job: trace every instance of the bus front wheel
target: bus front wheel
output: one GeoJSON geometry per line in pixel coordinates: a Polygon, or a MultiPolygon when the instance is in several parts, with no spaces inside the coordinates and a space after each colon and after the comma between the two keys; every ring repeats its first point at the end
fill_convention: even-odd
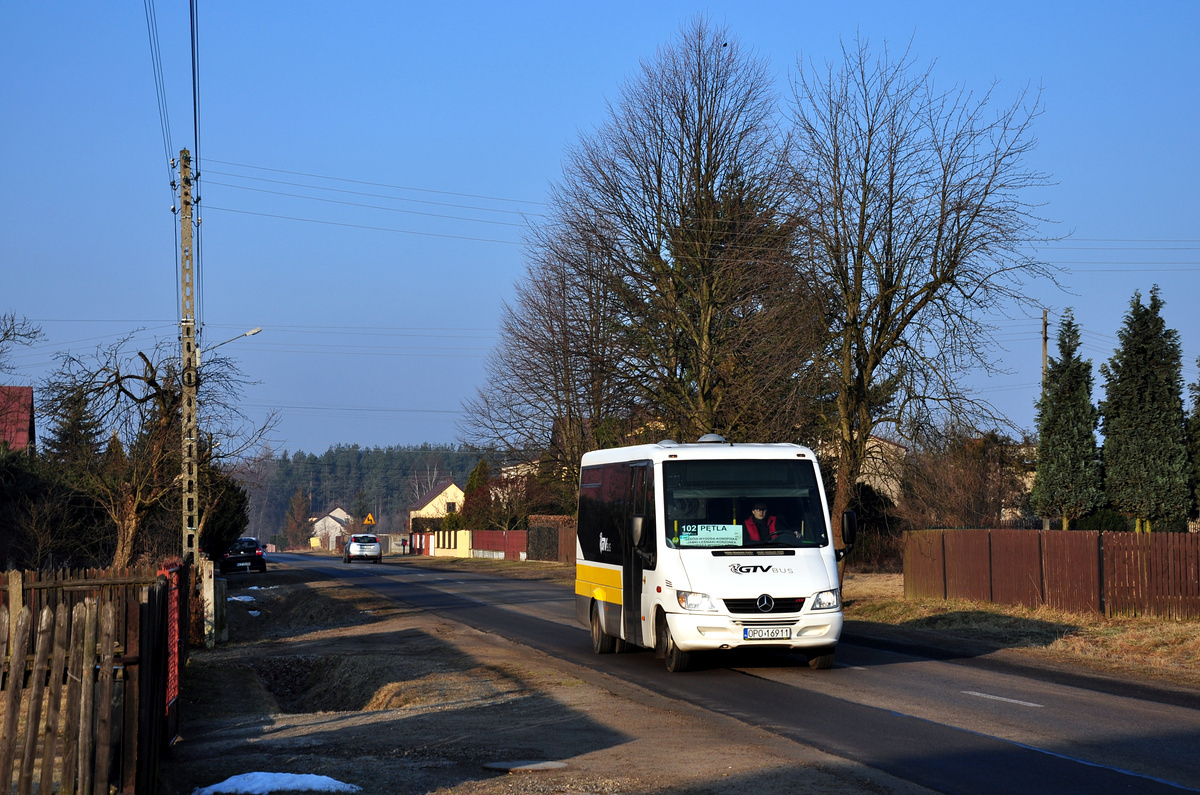
{"type": "Polygon", "coordinates": [[[664,657],[666,669],[672,673],[686,672],[692,666],[693,656],[691,652],[684,651],[679,648],[672,637],[669,627],[664,620],[663,627],[665,632],[664,639],[664,657]]]}
{"type": "Polygon", "coordinates": [[[594,601],[591,608],[590,621],[590,627],[593,652],[599,654],[609,654],[615,651],[616,643],[616,639],[604,632],[600,623],[599,612],[599,607],[594,601]]]}
{"type": "Polygon", "coordinates": [[[834,649],[820,649],[807,653],[808,663],[809,667],[814,670],[827,670],[832,669],[834,663],[835,653],[834,649]]]}

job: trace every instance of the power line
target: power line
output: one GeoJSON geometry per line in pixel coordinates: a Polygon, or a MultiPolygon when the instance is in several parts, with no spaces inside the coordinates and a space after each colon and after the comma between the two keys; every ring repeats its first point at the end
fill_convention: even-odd
{"type": "Polygon", "coordinates": [[[547,206],[544,202],[440,190],[397,185],[301,172],[217,160],[213,160],[214,163],[242,168],[247,168],[319,179],[344,182],[369,186],[453,196],[542,206],[547,206]]]}
{"type": "Polygon", "coordinates": [[[526,211],[484,207],[473,205],[444,202],[360,191],[279,180],[220,171],[213,171],[208,172],[232,178],[277,184],[352,195],[357,195],[375,198],[385,198],[390,200],[462,209],[469,209],[484,212],[514,215],[525,217],[531,216],[546,217],[541,213],[530,213],[526,211]]]}
{"type": "Polygon", "coordinates": [[[165,84],[163,73],[157,22],[154,0],[144,0],[144,10],[146,20],[161,132],[163,140],[165,156],[164,161],[167,167],[168,183],[174,182],[170,163],[174,155],[170,127],[165,84]]]}
{"type": "Polygon", "coordinates": [[[293,348],[281,346],[268,347],[248,344],[241,346],[241,350],[269,353],[283,353],[313,356],[324,355],[349,356],[426,358],[467,358],[476,359],[485,358],[490,349],[423,348],[429,351],[456,351],[477,350],[477,353],[449,353],[445,352],[429,353],[374,347],[363,349],[348,348],[344,346],[307,345],[293,348]],[[317,348],[328,348],[328,350],[317,350],[317,348]]]}
{"type": "Polygon", "coordinates": [[[311,411],[360,412],[371,414],[424,414],[457,415],[463,414],[462,410],[408,408],[396,407],[333,406],[326,405],[243,403],[250,408],[258,408],[311,411]]]}
{"type": "Polygon", "coordinates": [[[408,209],[365,204],[321,197],[307,196],[300,194],[215,182],[209,184],[249,191],[347,206],[396,212],[429,217],[522,228],[526,228],[527,224],[518,223],[488,219],[480,219],[425,212],[408,209]]]}
{"type": "Polygon", "coordinates": [[[508,245],[522,245],[521,241],[514,241],[438,233],[380,227],[365,225],[305,218],[220,207],[208,207],[212,210],[301,222],[337,226],[375,231],[469,241],[474,242],[494,243],[508,245]]]}
{"type": "Polygon", "coordinates": [[[194,247],[195,279],[195,320],[202,329],[203,324],[205,271],[203,260],[202,192],[201,187],[202,168],[201,145],[201,119],[198,18],[197,0],[189,0],[192,79],[194,154],[193,184],[195,237],[194,247]]]}
{"type": "Polygon", "coordinates": [[[1158,239],[1148,238],[1130,239],[1116,238],[1070,238],[1075,242],[1099,242],[1122,243],[1177,243],[1200,244],[1200,239],[1158,239]]]}

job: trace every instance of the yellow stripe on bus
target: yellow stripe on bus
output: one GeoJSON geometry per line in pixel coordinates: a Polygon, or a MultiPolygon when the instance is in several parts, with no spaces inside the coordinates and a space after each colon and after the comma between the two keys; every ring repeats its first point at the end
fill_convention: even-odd
{"type": "Polygon", "coordinates": [[[577,562],[577,581],[584,581],[620,589],[622,585],[622,572],[620,567],[612,567],[591,565],[577,562]]]}
{"type": "Polygon", "coordinates": [[[612,568],[600,566],[595,566],[577,563],[576,594],[588,597],[615,605],[621,605],[623,601],[622,596],[621,569],[617,567],[612,568]]]}

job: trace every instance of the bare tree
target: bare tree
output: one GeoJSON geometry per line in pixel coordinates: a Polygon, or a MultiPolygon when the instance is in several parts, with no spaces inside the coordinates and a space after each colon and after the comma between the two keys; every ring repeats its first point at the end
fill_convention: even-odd
{"type": "Polygon", "coordinates": [[[569,483],[575,480],[579,458],[586,449],[668,436],[689,440],[713,431],[756,440],[792,439],[807,407],[809,369],[796,366],[822,347],[814,331],[825,313],[811,310],[820,298],[795,265],[794,222],[789,213],[786,147],[778,136],[776,99],[767,67],[724,31],[698,17],[631,80],[597,132],[584,138],[567,156],[562,182],[553,190],[549,222],[533,231],[531,266],[513,304],[506,306],[501,342],[489,363],[488,384],[467,407],[466,438],[477,444],[527,451],[529,459],[548,449],[569,483]]]}
{"type": "Polygon", "coordinates": [[[833,515],[849,507],[873,430],[881,423],[911,437],[913,427],[937,425],[941,419],[975,427],[995,419],[993,409],[962,386],[960,377],[971,368],[993,369],[991,330],[983,318],[1015,299],[1026,300],[1021,287],[1030,279],[1054,274],[1028,253],[1038,220],[1024,194],[1047,181],[1024,163],[1034,143],[1031,126],[1040,109],[1037,98],[1022,91],[1009,106],[995,108],[991,91],[978,98],[963,89],[938,90],[929,70],[918,70],[909,55],[873,54],[865,42],[844,48],[842,62],[821,68],[801,63],[794,81],[793,163],[801,250],[814,282],[829,291],[829,360],[833,366],[835,406],[828,420],[836,435],[836,482],[833,515]]]}
{"type": "Polygon", "coordinates": [[[564,179],[552,198],[559,224],[572,238],[598,252],[619,309],[613,319],[624,341],[626,382],[668,434],[689,440],[708,432],[756,436],[764,431],[744,425],[766,405],[779,405],[762,388],[781,384],[792,362],[788,333],[806,324],[791,308],[795,299],[809,293],[792,266],[792,220],[787,213],[786,149],[777,131],[777,100],[768,66],[727,33],[698,17],[624,85],[620,102],[610,108],[607,122],[568,154],[564,179]],[[762,357],[764,340],[775,355],[762,357]]]}
{"type": "Polygon", "coordinates": [[[13,373],[13,367],[8,357],[11,349],[14,345],[30,346],[42,337],[42,329],[25,318],[19,318],[13,313],[2,313],[0,317],[0,373],[13,373]]]}
{"type": "Polygon", "coordinates": [[[601,276],[602,268],[584,247],[580,250],[546,230],[537,230],[533,248],[534,257],[524,281],[517,284],[514,302],[504,304],[500,330],[501,342],[487,359],[487,385],[465,404],[466,414],[460,432],[465,441],[480,448],[497,450],[503,458],[525,461],[545,455],[560,468],[562,482],[577,482],[579,459],[585,451],[630,432],[635,410],[619,370],[625,358],[611,320],[616,310],[611,291],[601,276]]]}
{"type": "Polygon", "coordinates": [[[410,476],[409,481],[408,495],[410,504],[417,504],[428,494],[432,491],[442,478],[438,464],[426,464],[423,472],[417,473],[410,476]]]}
{"type": "MultiPolygon", "coordinates": [[[[76,486],[96,500],[115,527],[116,538],[112,566],[129,566],[139,553],[174,547],[173,538],[162,544],[142,536],[152,512],[179,500],[180,446],[179,388],[173,346],[163,345],[148,352],[128,353],[126,338],[83,357],[68,353],[59,357],[59,368],[44,383],[43,413],[53,417],[67,411],[81,396],[86,399],[107,446],[101,454],[76,466],[76,486]]],[[[273,416],[262,425],[253,425],[236,407],[236,397],[244,381],[229,359],[215,358],[200,371],[198,404],[200,411],[202,470],[225,470],[260,442],[273,426],[273,416]]],[[[214,508],[219,507],[227,489],[236,487],[231,477],[201,477],[201,482],[211,484],[213,493],[201,496],[200,531],[214,508]]],[[[168,520],[161,523],[168,536],[178,530],[177,524],[168,520]]]]}

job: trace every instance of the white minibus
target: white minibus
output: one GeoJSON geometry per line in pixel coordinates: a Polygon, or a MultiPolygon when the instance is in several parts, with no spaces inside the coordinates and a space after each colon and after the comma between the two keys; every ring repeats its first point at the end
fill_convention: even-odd
{"type": "Polygon", "coordinates": [[[795,650],[804,654],[813,669],[830,669],[843,623],[837,562],[854,542],[856,518],[852,511],[842,517],[843,550],[834,549],[828,522],[828,508],[816,457],[810,449],[795,444],[731,444],[713,433],[690,445],[671,441],[588,452],[582,457],[578,509],[576,600],[577,618],[590,629],[594,652],[607,654],[629,646],[652,647],[672,672],[688,670],[696,652],[752,647],[795,650]]]}

